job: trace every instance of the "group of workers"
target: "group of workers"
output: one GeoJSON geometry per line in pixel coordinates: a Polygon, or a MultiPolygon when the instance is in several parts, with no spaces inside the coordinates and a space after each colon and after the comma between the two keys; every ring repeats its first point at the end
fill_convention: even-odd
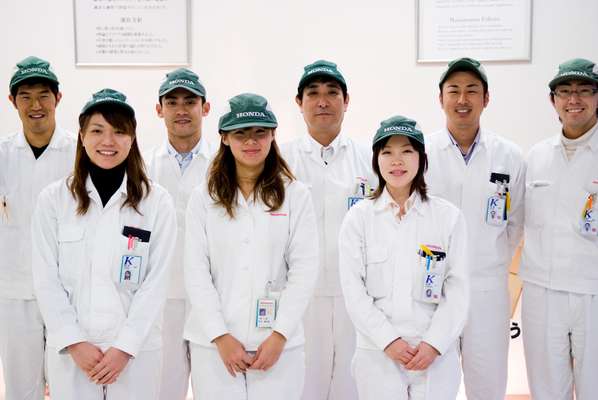
{"type": "Polygon", "coordinates": [[[511,258],[523,238],[523,337],[530,391],[536,400],[589,400],[598,389],[598,280],[598,123],[598,65],[582,58],[563,62],[549,85],[550,99],[563,128],[534,146],[525,160],[518,146],[480,125],[480,116],[489,103],[489,80],[479,61],[466,57],[450,61],[439,80],[439,102],[446,116],[446,127],[425,137],[417,121],[397,114],[381,121],[369,146],[360,146],[341,128],[350,100],[347,83],[336,64],[322,59],[304,67],[295,98],[306,125],[306,135],[279,147],[276,139],[277,119],[266,98],[249,92],[232,97],[218,124],[220,143],[212,146],[202,134],[202,121],[211,111],[206,89],[195,72],[182,68],[168,73],[159,87],[156,108],[167,133],[162,145],[143,154],[138,147],[135,111],[123,93],[107,88],[96,92],[80,111],[78,135],[72,135],[56,125],[55,112],[61,98],[58,79],[47,61],[31,56],[18,63],[10,82],[10,99],[22,123],[22,130],[0,140],[0,352],[8,400],[42,400],[48,387],[52,399],[136,399],[185,400],[190,377],[195,399],[381,400],[400,399],[455,400],[463,372],[468,400],[503,400],[506,392],[510,310],[507,280],[511,258]]]}

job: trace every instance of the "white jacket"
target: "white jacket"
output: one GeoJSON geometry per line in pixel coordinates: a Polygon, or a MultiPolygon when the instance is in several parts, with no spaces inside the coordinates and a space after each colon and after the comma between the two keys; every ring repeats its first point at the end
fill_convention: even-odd
{"type": "MultiPolygon", "coordinates": [[[[577,149],[571,160],[567,161],[560,134],[536,144],[530,151],[527,160],[525,223],[525,240],[520,275],[523,280],[551,289],[576,293],[598,295],[598,236],[585,236],[580,233],[581,217],[588,195],[598,193],[598,124],[593,127],[593,136],[585,146],[577,149]]],[[[598,206],[594,204],[594,215],[598,215],[598,206]]]]}
{"type": "Polygon", "coordinates": [[[168,145],[166,141],[161,145],[144,154],[144,158],[149,177],[167,190],[173,198],[177,217],[177,241],[170,268],[171,277],[168,298],[173,299],[185,299],[185,293],[183,275],[185,216],[188,200],[193,188],[205,184],[206,174],[213,154],[213,150],[208,142],[202,138],[199,143],[199,150],[183,173],[182,172],[174,155],[168,153],[168,145]]]}
{"type": "Polygon", "coordinates": [[[256,306],[258,299],[266,295],[267,281],[275,281],[273,291],[281,291],[276,319],[273,329],[285,336],[287,349],[304,343],[302,318],[314,289],[318,272],[318,248],[316,223],[309,191],[303,184],[294,181],[286,185],[285,198],[282,208],[270,213],[260,199],[246,201],[239,190],[234,220],[230,218],[223,207],[216,205],[204,187],[196,188],[190,198],[187,212],[185,258],[185,284],[192,307],[184,331],[184,338],[203,346],[215,346],[211,341],[224,334],[229,333],[241,342],[248,351],[255,350],[271,333],[272,329],[256,327],[256,306]]]}
{"type": "Polygon", "coordinates": [[[41,190],[50,183],[67,175],[72,172],[76,145],[76,137],[57,126],[48,146],[38,159],[35,158],[23,132],[18,133],[0,140],[0,298],[25,299],[34,299],[34,294],[31,267],[31,240],[30,221],[37,197],[41,190]]]}
{"type": "Polygon", "coordinates": [[[525,165],[520,149],[514,144],[499,136],[480,128],[480,137],[467,166],[460,151],[449,138],[449,133],[446,128],[426,137],[426,151],[429,162],[429,168],[425,178],[428,185],[430,194],[446,199],[456,205],[464,214],[468,229],[469,245],[472,256],[471,284],[473,290],[484,290],[495,289],[507,285],[508,270],[513,254],[523,235],[525,181],[525,165]],[[507,223],[502,226],[496,226],[486,223],[486,214],[488,198],[496,193],[497,185],[490,182],[491,173],[509,174],[510,179],[509,190],[512,201],[507,223]]]}
{"type": "Polygon", "coordinates": [[[414,194],[414,203],[400,222],[395,219],[392,198],[385,189],[378,200],[367,199],[359,203],[350,210],[343,223],[339,238],[341,284],[348,312],[356,328],[358,348],[382,350],[398,337],[420,338],[438,350],[441,354],[455,344],[466,321],[469,302],[469,287],[467,243],[465,220],[462,214],[455,206],[440,198],[432,197],[426,202],[422,202],[418,194],[414,194]],[[446,254],[446,259],[437,263],[444,263],[445,269],[443,290],[439,305],[421,301],[423,286],[421,280],[426,268],[424,260],[418,253],[421,244],[441,247],[446,254]]]}
{"type": "Polygon", "coordinates": [[[377,183],[377,179],[371,168],[372,153],[371,148],[359,145],[349,138],[341,133],[331,144],[334,149],[334,155],[327,165],[322,159],[320,150],[322,146],[307,134],[303,137],[282,145],[281,151],[291,170],[297,179],[305,183],[311,190],[316,216],[320,246],[320,277],[316,288],[315,295],[322,296],[337,296],[342,295],[339,276],[338,233],[344,217],[348,209],[348,198],[355,195],[359,178],[365,178],[370,186],[375,189],[377,183]]]}
{"type": "Polygon", "coordinates": [[[41,192],[32,221],[34,283],[39,306],[47,328],[47,346],[59,352],[71,344],[87,341],[104,348],[113,346],[134,356],[140,351],[161,348],[160,316],[167,290],[169,274],[168,268],[176,237],[176,217],[171,198],[163,188],[153,184],[149,195],[138,204],[139,214],[129,206],[122,208],[126,193],[127,176],[104,208],[98,193],[89,177],[86,181],[91,203],[87,212],[84,216],[77,215],[77,203],[70,192],[64,179],[50,185],[41,192]],[[137,255],[142,257],[139,283],[120,283],[123,255],[137,255]],[[137,242],[134,250],[128,250],[128,238],[121,234],[125,226],[151,231],[150,242],[137,242]]]}

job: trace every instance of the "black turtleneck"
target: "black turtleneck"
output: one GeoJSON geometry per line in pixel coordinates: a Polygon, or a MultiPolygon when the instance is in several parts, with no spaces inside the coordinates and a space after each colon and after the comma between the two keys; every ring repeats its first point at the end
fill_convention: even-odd
{"type": "Polygon", "coordinates": [[[122,184],[126,168],[126,161],[111,169],[103,169],[90,162],[89,165],[89,173],[92,181],[100,196],[103,206],[105,206],[109,200],[122,184]]]}

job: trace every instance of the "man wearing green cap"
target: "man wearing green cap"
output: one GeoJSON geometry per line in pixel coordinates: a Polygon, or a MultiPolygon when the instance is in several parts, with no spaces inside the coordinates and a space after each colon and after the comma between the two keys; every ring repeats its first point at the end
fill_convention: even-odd
{"type": "Polygon", "coordinates": [[[33,291],[30,244],[30,218],[38,195],[42,188],[72,171],[76,143],[74,137],[56,125],[55,110],[61,98],[58,80],[47,61],[34,57],[28,57],[18,63],[9,85],[9,99],[17,111],[23,128],[18,132],[0,140],[0,352],[6,385],[6,399],[43,399],[45,383],[44,372],[44,326],[33,291]]]}
{"type": "Polygon", "coordinates": [[[346,81],[334,62],[320,60],[306,66],[299,82],[296,100],[305,121],[308,134],[282,147],[283,154],[296,177],[311,187],[317,218],[320,243],[320,273],[316,290],[305,316],[306,352],[306,378],[303,398],[307,400],[331,400],[335,399],[350,400],[357,398],[355,384],[350,372],[350,364],[355,346],[355,335],[353,326],[347,314],[340,286],[338,255],[338,235],[341,223],[349,207],[371,193],[377,181],[371,170],[371,150],[367,147],[360,147],[341,131],[344,115],[349,103],[346,81]]]}
{"type": "Polygon", "coordinates": [[[551,102],[557,113],[562,126],[561,132],[534,145],[527,156],[525,231],[523,255],[520,275],[523,280],[522,310],[523,338],[529,384],[533,400],[549,400],[572,399],[574,389],[576,400],[596,399],[598,391],[598,269],[598,209],[596,205],[598,188],[598,65],[591,61],[577,58],[560,64],[556,75],[549,83],[551,102]]]}
{"type": "Polygon", "coordinates": [[[466,394],[469,400],[504,400],[506,391],[509,335],[510,301],[508,290],[508,269],[515,250],[521,239],[523,226],[524,164],[520,149],[514,144],[480,126],[480,117],[489,100],[487,75],[482,65],[476,60],[469,58],[460,58],[450,62],[439,80],[439,100],[446,117],[446,127],[428,138],[429,171],[426,177],[431,194],[447,199],[459,207],[465,215],[472,258],[471,279],[471,305],[467,323],[462,333],[460,347],[466,394]]]}
{"type": "Polygon", "coordinates": [[[183,281],[183,249],[185,226],[185,212],[190,194],[193,188],[203,183],[213,150],[208,141],[202,135],[202,119],[209,114],[210,105],[206,97],[206,91],[197,74],[188,69],[180,68],[167,74],[159,89],[156,110],[159,117],[163,119],[166,127],[167,135],[163,143],[144,156],[150,177],[168,190],[176,203],[178,228],[176,249],[171,262],[171,281],[164,313],[163,330],[163,362],[160,400],[185,400],[189,385],[190,363],[188,343],[182,336],[186,312],[186,296],[183,281]]]}

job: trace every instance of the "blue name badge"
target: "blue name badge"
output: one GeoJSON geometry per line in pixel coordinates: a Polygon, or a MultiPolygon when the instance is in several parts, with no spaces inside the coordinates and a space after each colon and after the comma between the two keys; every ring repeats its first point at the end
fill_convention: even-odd
{"type": "Polygon", "coordinates": [[[349,209],[360,201],[364,199],[364,197],[350,196],[352,197],[348,197],[347,202],[347,209],[349,209]]]}
{"type": "Polygon", "coordinates": [[[141,271],[142,261],[142,257],[137,255],[123,255],[121,261],[121,266],[119,280],[120,283],[124,283],[139,284],[140,282],[141,271]]]}

